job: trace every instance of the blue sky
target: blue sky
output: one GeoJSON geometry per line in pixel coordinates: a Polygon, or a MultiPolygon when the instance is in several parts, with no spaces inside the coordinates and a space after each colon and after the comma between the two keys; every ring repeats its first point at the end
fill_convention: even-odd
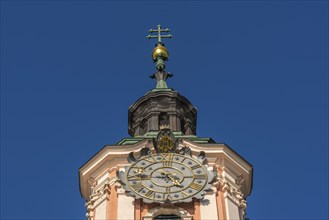
{"type": "Polygon", "coordinates": [[[1,1],[1,219],[84,219],[85,212],[84,201],[80,196],[78,184],[78,168],[106,144],[114,144],[127,136],[127,109],[135,101],[156,85],[148,76],[156,70],[150,56],[155,42],[145,38],[147,31],[159,24],[171,28],[174,38],[164,41],[171,55],[166,69],[175,75],[168,81],[168,85],[187,97],[198,109],[197,135],[201,137],[211,137],[218,142],[227,144],[254,165],[254,178],[253,191],[248,200],[248,216],[252,219],[328,219],[328,1],[95,1],[1,1]]]}

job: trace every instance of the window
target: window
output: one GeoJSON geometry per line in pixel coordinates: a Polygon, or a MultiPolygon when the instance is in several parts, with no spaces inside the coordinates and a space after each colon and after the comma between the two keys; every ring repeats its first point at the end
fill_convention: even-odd
{"type": "Polygon", "coordinates": [[[143,218],[143,220],[183,220],[181,219],[188,220],[192,220],[192,216],[185,210],[182,208],[176,206],[166,207],[160,206],[158,206],[154,208],[150,210],[149,210],[143,218]]]}
{"type": "Polygon", "coordinates": [[[159,127],[160,128],[162,126],[168,126],[169,124],[169,115],[167,113],[163,112],[161,112],[158,117],[159,127]]]}
{"type": "Polygon", "coordinates": [[[179,216],[175,215],[159,215],[155,217],[154,220],[180,220],[181,218],[179,216]]]}

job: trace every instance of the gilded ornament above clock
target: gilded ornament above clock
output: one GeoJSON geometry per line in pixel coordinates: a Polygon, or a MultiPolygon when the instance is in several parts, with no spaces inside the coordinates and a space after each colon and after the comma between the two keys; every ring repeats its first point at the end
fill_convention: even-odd
{"type": "Polygon", "coordinates": [[[154,147],[157,153],[166,153],[175,152],[178,144],[178,140],[175,140],[174,136],[169,127],[163,126],[159,128],[161,129],[157,136],[156,140],[153,141],[154,145],[154,147]]]}

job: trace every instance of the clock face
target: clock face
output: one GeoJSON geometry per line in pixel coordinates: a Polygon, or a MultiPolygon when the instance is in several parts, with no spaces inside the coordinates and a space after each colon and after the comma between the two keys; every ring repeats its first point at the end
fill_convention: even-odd
{"type": "Polygon", "coordinates": [[[137,198],[141,198],[146,202],[171,203],[191,201],[193,197],[204,197],[204,192],[202,191],[209,187],[208,172],[206,168],[199,160],[187,155],[183,155],[174,153],[161,153],[159,154],[143,156],[138,161],[134,163],[126,170],[124,180],[128,187],[128,191],[132,192],[137,198]]]}

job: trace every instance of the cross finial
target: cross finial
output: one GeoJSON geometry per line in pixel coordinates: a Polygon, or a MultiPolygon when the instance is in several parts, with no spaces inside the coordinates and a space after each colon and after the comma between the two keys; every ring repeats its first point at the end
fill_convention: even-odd
{"type": "Polygon", "coordinates": [[[161,25],[159,25],[158,24],[157,29],[151,29],[150,28],[149,33],[159,32],[157,34],[157,36],[153,35],[148,35],[147,38],[149,39],[154,38],[158,38],[158,43],[162,43],[161,38],[172,38],[172,35],[171,34],[165,35],[161,35],[161,32],[164,32],[169,33],[170,31],[171,30],[167,28],[165,29],[161,29],[161,25]]]}

